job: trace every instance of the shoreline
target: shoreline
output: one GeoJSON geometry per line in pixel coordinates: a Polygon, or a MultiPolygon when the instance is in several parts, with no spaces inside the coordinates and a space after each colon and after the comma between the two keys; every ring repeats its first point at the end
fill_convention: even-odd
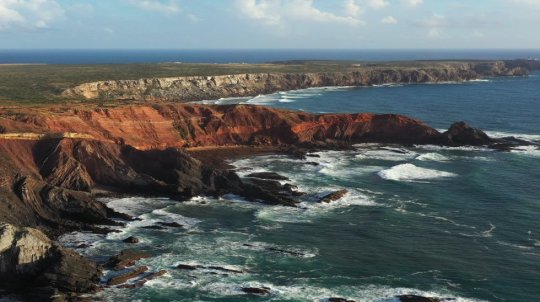
{"type": "Polygon", "coordinates": [[[371,142],[405,144],[433,144],[457,146],[473,146],[484,145],[505,150],[521,143],[512,140],[492,139],[480,130],[470,127],[464,123],[455,123],[443,134],[417,120],[398,115],[346,114],[332,114],[320,115],[256,106],[207,106],[164,102],[157,104],[119,106],[113,109],[64,108],[51,106],[48,111],[37,109],[5,111],[0,119],[0,138],[5,144],[0,145],[0,154],[7,159],[0,163],[0,191],[8,196],[9,211],[0,211],[22,216],[20,220],[13,222],[13,217],[5,217],[16,224],[24,224],[52,232],[65,233],[74,230],[91,230],[98,225],[114,224],[113,218],[120,218],[128,224],[129,218],[116,213],[95,198],[98,193],[125,194],[132,197],[147,192],[177,200],[203,195],[219,196],[234,194],[252,201],[261,201],[268,205],[298,207],[297,191],[292,187],[268,181],[254,181],[231,171],[230,160],[260,155],[279,153],[305,159],[307,152],[315,150],[344,150],[356,142],[371,142]],[[53,230],[37,223],[44,220],[58,224],[53,230]],[[37,129],[57,133],[51,136],[34,134],[37,129]],[[40,211],[43,205],[53,205],[59,208],[52,208],[40,211]],[[31,207],[11,208],[19,205],[31,207]]]}

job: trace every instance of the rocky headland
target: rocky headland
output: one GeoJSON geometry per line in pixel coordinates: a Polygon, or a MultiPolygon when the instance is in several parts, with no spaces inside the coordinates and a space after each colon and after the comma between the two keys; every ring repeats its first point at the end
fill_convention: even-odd
{"type": "Polygon", "coordinates": [[[116,100],[117,99],[143,101],[153,100],[185,102],[233,97],[243,97],[289,90],[328,86],[368,86],[398,83],[406,84],[423,83],[460,82],[487,77],[500,76],[522,76],[528,73],[526,65],[515,62],[493,61],[495,62],[450,62],[444,63],[434,62],[428,66],[414,67],[386,67],[382,65],[369,65],[356,67],[352,70],[344,72],[288,73],[275,73],[241,74],[218,76],[194,77],[149,78],[137,80],[126,80],[104,81],[85,83],[66,90],[61,94],[66,97],[80,97],[86,99],[116,100]]]}
{"type": "MultiPolygon", "coordinates": [[[[144,105],[121,106],[110,108],[70,108],[63,106],[0,109],[0,267],[1,289],[28,293],[30,287],[40,300],[69,299],[78,294],[98,290],[100,266],[55,243],[54,239],[59,235],[73,230],[110,231],[106,227],[132,218],[109,209],[95,197],[131,194],[168,197],[180,201],[199,195],[237,194],[249,200],[275,205],[297,206],[297,197],[302,194],[278,175],[254,174],[241,178],[233,171],[195,158],[192,153],[240,147],[269,150],[303,158],[311,150],[351,148],[352,144],[372,142],[395,144],[431,144],[451,146],[476,145],[505,149],[524,142],[513,139],[492,139],[483,132],[462,122],[453,124],[444,134],[417,120],[400,115],[350,114],[316,114],[245,105],[212,106],[163,102],[144,105]]],[[[465,63],[443,69],[347,73],[337,74],[267,74],[104,82],[86,84],[67,90],[64,94],[96,98],[102,97],[186,101],[233,96],[253,95],[281,90],[334,85],[370,85],[397,82],[413,83],[467,80],[485,76],[522,75],[527,71],[521,67],[508,68],[501,62],[479,64],[465,63]]],[[[126,273],[125,278],[142,275],[156,276],[164,272],[148,272],[142,267],[126,273]]],[[[321,202],[332,202],[348,192],[338,191],[322,198],[321,202]]],[[[123,278],[109,282],[116,284],[123,278]]]]}

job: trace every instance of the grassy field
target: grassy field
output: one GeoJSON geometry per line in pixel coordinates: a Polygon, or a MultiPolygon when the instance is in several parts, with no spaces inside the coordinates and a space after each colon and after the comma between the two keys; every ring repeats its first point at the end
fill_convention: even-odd
{"type": "Polygon", "coordinates": [[[431,62],[427,61],[417,62],[368,63],[344,61],[292,61],[267,64],[180,64],[174,63],[152,64],[84,65],[0,65],[0,106],[34,106],[54,103],[58,104],[83,102],[83,100],[67,99],[60,96],[61,92],[66,89],[83,83],[104,80],[124,80],[159,77],[201,76],[250,73],[278,73],[327,72],[346,71],[364,69],[390,68],[394,67],[405,68],[417,68],[450,63],[448,62],[431,62]]]}

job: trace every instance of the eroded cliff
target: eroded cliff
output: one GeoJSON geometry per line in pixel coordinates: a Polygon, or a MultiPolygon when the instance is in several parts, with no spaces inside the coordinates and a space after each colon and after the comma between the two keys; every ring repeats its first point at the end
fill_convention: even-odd
{"type": "Polygon", "coordinates": [[[83,259],[84,270],[80,271],[75,265],[79,256],[55,245],[40,232],[20,228],[29,226],[37,228],[53,236],[72,230],[106,231],[92,226],[116,223],[109,219],[119,215],[94,198],[96,193],[122,193],[161,196],[182,200],[201,194],[218,195],[233,193],[250,200],[296,207],[298,193],[292,186],[273,180],[248,177],[242,179],[233,171],[217,169],[206,165],[185,152],[184,147],[220,148],[224,146],[262,146],[286,149],[298,156],[298,149],[343,148],[355,143],[369,142],[458,145],[488,145],[497,143],[482,132],[463,123],[456,123],[446,133],[441,133],[419,121],[400,115],[348,114],[316,114],[245,105],[213,106],[178,104],[150,105],[87,110],[50,108],[7,110],[0,111],[0,220],[11,225],[0,225],[0,233],[4,233],[0,242],[0,277],[12,274],[19,274],[39,287],[48,282],[53,285],[52,291],[77,292],[92,289],[97,269],[93,264],[83,259]],[[29,258],[26,251],[36,254],[26,271],[21,271],[15,259],[29,258]],[[22,249],[11,246],[32,234],[33,240],[22,241],[22,249]],[[46,272],[49,279],[41,278],[46,272]]]}
{"type": "Polygon", "coordinates": [[[406,68],[365,67],[359,66],[352,71],[342,72],[296,73],[283,73],[243,74],[220,76],[192,77],[151,78],[136,80],[103,81],[82,84],[64,91],[62,95],[68,97],[80,97],[88,99],[100,99],[113,100],[117,99],[173,101],[184,102],[232,97],[252,96],[280,91],[326,86],[368,86],[395,83],[460,82],[490,76],[511,76],[527,74],[527,70],[519,65],[509,68],[501,61],[493,62],[469,63],[458,62],[434,63],[432,67],[406,68]]]}

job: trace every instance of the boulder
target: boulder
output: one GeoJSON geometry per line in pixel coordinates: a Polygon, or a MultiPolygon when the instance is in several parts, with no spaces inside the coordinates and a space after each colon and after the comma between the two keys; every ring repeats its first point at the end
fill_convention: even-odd
{"type": "Polygon", "coordinates": [[[148,253],[131,249],[127,249],[122,251],[118,255],[111,257],[105,265],[107,267],[111,268],[115,270],[121,270],[134,265],[136,261],[141,260],[139,259],[149,258],[151,255],[148,253]]]}
{"type": "Polygon", "coordinates": [[[139,243],[139,239],[137,237],[131,236],[123,240],[123,242],[133,244],[139,243]]]}
{"type": "Polygon", "coordinates": [[[271,289],[267,287],[245,287],[241,289],[244,293],[255,295],[268,295],[271,293],[271,289]]]}
{"type": "Polygon", "coordinates": [[[43,293],[42,297],[60,293],[82,293],[95,290],[100,277],[101,271],[95,263],[72,250],[61,247],[48,238],[45,234],[38,230],[30,228],[23,228],[0,222],[0,277],[3,281],[0,286],[13,292],[21,291],[26,292],[34,288],[39,292],[43,293]]]}
{"type": "Polygon", "coordinates": [[[339,297],[332,297],[328,299],[328,302],[356,302],[353,300],[347,299],[339,297]]]}
{"type": "Polygon", "coordinates": [[[328,194],[320,198],[319,202],[322,203],[330,203],[334,201],[336,201],[344,197],[348,192],[348,190],[344,189],[342,190],[336,191],[328,194]]]}
{"type": "Polygon", "coordinates": [[[401,301],[399,302],[438,302],[447,301],[450,299],[444,299],[432,297],[427,297],[416,295],[401,295],[396,297],[401,301]]]}
{"type": "Polygon", "coordinates": [[[174,228],[179,228],[184,226],[180,224],[175,222],[158,222],[158,224],[162,226],[174,228]]]}
{"type": "Polygon", "coordinates": [[[445,132],[441,135],[443,144],[450,145],[461,146],[466,145],[475,146],[488,145],[494,142],[486,133],[481,130],[474,128],[470,126],[466,123],[462,121],[452,124],[450,128],[445,132]]]}
{"type": "Polygon", "coordinates": [[[148,269],[148,267],[144,266],[129,271],[127,272],[114,277],[110,278],[107,283],[110,285],[118,285],[124,283],[129,280],[140,276],[144,274],[148,269]]]}

